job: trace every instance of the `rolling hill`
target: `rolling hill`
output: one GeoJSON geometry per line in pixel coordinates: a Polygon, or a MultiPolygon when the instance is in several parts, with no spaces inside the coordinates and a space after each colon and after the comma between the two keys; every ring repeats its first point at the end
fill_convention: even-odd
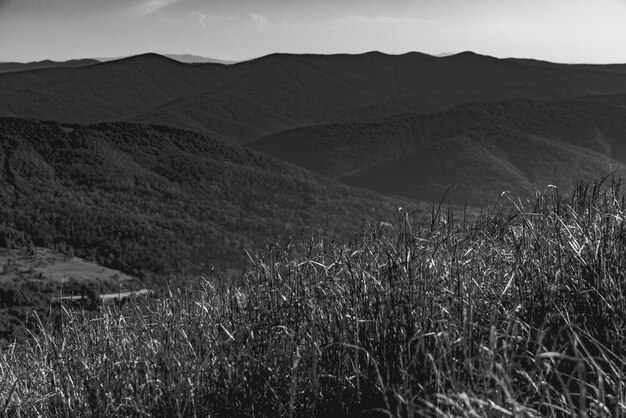
{"type": "Polygon", "coordinates": [[[478,205],[487,203],[505,189],[524,195],[529,195],[549,184],[568,188],[582,177],[596,177],[621,168],[626,161],[626,96],[596,97],[581,99],[553,101],[515,100],[461,105],[445,111],[426,115],[414,115],[357,122],[347,122],[295,129],[266,137],[254,142],[250,147],[352,185],[369,188],[380,192],[427,200],[435,200],[441,197],[449,185],[458,186],[452,197],[458,204],[466,201],[478,205]]]}
{"type": "Polygon", "coordinates": [[[366,222],[392,213],[396,204],[407,206],[410,202],[382,197],[372,192],[351,188],[284,162],[198,134],[168,127],[118,123],[106,123],[88,126],[5,118],[0,121],[0,246],[17,248],[29,245],[59,249],[144,278],[154,276],[208,274],[212,268],[240,267],[246,256],[244,249],[253,251],[264,246],[275,236],[297,233],[306,227],[325,227],[338,236],[349,237],[353,230],[366,222]]]}

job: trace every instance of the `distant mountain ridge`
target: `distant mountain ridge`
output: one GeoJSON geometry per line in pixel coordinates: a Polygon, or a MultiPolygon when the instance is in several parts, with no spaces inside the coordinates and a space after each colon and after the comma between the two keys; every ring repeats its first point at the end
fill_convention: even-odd
{"type": "Polygon", "coordinates": [[[45,60],[41,61],[24,63],[16,62],[0,62],[0,74],[2,73],[26,71],[56,68],[74,68],[97,64],[101,61],[94,59],[76,59],[78,60],[59,61],[45,60]]]}
{"type": "MultiPolygon", "coordinates": [[[[30,62],[12,62],[0,61],[0,73],[27,71],[34,70],[58,68],[74,68],[97,64],[104,62],[113,61],[130,58],[130,57],[89,58],[68,60],[64,61],[45,60],[30,62]]],[[[239,61],[232,61],[216,59],[207,57],[189,54],[165,54],[164,56],[182,63],[194,64],[204,64],[209,63],[229,65],[237,63],[239,61]]]]}
{"type": "Polygon", "coordinates": [[[164,54],[169,58],[174,59],[180,62],[187,63],[204,63],[223,64],[228,65],[237,63],[239,61],[224,60],[207,57],[190,54],[164,54]]]}
{"type": "Polygon", "coordinates": [[[35,74],[23,72],[0,75],[0,92],[6,99],[0,105],[0,115],[81,123],[93,123],[119,120],[170,125],[240,142],[250,142],[263,136],[294,128],[331,122],[335,120],[439,111],[464,103],[522,98],[541,100],[565,99],[588,95],[626,93],[626,74],[583,67],[539,66],[465,53],[440,58],[418,53],[391,56],[376,52],[360,55],[302,55],[274,54],[254,60],[227,66],[212,64],[183,64],[155,54],[148,54],[80,68],[48,70],[35,74]]]}

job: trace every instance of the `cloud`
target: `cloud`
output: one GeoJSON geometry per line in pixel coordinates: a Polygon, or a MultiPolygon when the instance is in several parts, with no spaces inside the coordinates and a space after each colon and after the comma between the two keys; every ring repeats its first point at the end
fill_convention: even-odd
{"type": "Polygon", "coordinates": [[[252,13],[249,13],[249,16],[252,22],[256,25],[261,28],[266,27],[269,23],[267,18],[261,15],[252,13]]]}
{"type": "Polygon", "coordinates": [[[148,2],[145,0],[0,0],[0,10],[5,9],[7,13],[18,13],[28,15],[33,15],[43,19],[47,19],[61,15],[67,17],[90,15],[113,14],[120,11],[126,11],[132,8],[137,8],[140,4],[148,2]]]}
{"type": "Polygon", "coordinates": [[[230,14],[225,15],[213,14],[209,14],[197,11],[193,11],[189,13],[190,18],[196,21],[200,26],[205,27],[213,23],[230,23],[245,20],[239,17],[235,17],[230,14]]]}
{"type": "Polygon", "coordinates": [[[402,24],[424,24],[431,25],[435,23],[435,22],[431,20],[411,17],[401,17],[379,16],[349,15],[339,21],[341,23],[371,24],[381,24],[385,25],[402,24]]]}
{"type": "Polygon", "coordinates": [[[298,27],[298,25],[287,20],[283,20],[281,23],[283,27],[290,29],[297,29],[298,27]]]}
{"type": "Polygon", "coordinates": [[[203,13],[195,11],[191,11],[191,16],[197,20],[198,24],[204,27],[206,26],[206,22],[207,15],[203,13]]]}
{"type": "Polygon", "coordinates": [[[137,9],[141,17],[146,16],[154,13],[164,8],[172,5],[181,1],[182,0],[148,0],[148,1],[138,6],[137,9]]]}

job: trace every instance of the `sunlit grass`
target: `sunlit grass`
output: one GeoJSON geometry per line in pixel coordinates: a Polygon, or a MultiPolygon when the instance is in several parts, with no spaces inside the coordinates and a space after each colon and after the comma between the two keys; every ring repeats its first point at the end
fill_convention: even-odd
{"type": "Polygon", "coordinates": [[[321,234],[306,234],[270,244],[262,257],[251,256],[254,266],[236,284],[217,277],[195,279],[186,289],[168,289],[156,297],[137,299],[121,307],[109,306],[97,314],[64,312],[61,324],[43,324],[29,343],[0,352],[0,411],[8,416],[338,416],[368,412],[373,416],[438,416],[497,417],[626,416],[626,213],[619,181],[593,184],[581,184],[570,197],[563,197],[553,188],[530,203],[502,197],[514,210],[484,211],[479,215],[434,212],[430,220],[421,222],[400,210],[392,228],[382,223],[369,226],[350,243],[340,245],[321,234]]]}

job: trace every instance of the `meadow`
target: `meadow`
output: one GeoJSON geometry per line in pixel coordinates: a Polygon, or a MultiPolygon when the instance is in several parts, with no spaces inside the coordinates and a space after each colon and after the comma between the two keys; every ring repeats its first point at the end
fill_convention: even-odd
{"type": "Polygon", "coordinates": [[[479,212],[447,211],[435,205],[428,220],[399,210],[392,224],[373,222],[343,244],[316,230],[269,243],[261,256],[249,254],[253,267],[235,281],[220,276],[197,278],[184,288],[168,287],[156,296],[135,299],[121,306],[105,306],[97,313],[64,311],[53,320],[42,320],[29,341],[0,351],[0,416],[15,417],[38,416],[322,416],[597,417],[626,416],[626,199],[619,180],[610,177],[591,183],[580,183],[568,197],[551,187],[528,202],[504,194],[499,202],[479,212]]]}

